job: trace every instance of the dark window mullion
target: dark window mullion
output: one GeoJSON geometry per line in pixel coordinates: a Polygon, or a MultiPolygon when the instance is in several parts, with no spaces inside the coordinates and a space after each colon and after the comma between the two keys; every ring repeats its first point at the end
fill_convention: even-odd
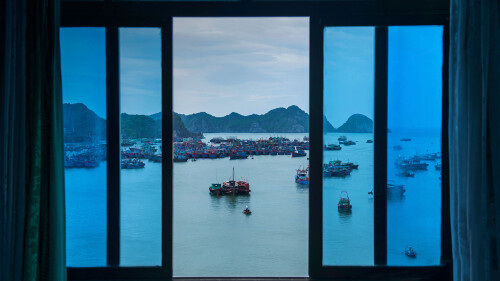
{"type": "Polygon", "coordinates": [[[387,120],[388,98],[388,31],[387,27],[376,27],[375,32],[375,107],[374,130],[374,190],[374,259],[375,265],[387,265],[387,120]]]}
{"type": "Polygon", "coordinates": [[[173,161],[173,126],[172,122],[173,110],[173,54],[172,45],[173,41],[172,22],[172,17],[169,17],[167,21],[163,24],[161,29],[162,67],[162,156],[162,267],[166,272],[165,278],[171,277],[173,273],[172,269],[173,265],[172,259],[173,243],[173,161]]]}
{"type": "Polygon", "coordinates": [[[309,201],[309,274],[311,278],[317,278],[321,276],[323,264],[323,229],[322,225],[323,211],[322,169],[323,165],[323,83],[323,34],[324,27],[320,17],[310,16],[310,30],[309,57],[310,61],[309,70],[309,90],[310,134],[310,154],[309,158],[310,168],[309,201]]]}
{"type": "Polygon", "coordinates": [[[106,27],[106,85],[107,129],[107,266],[119,266],[120,250],[120,108],[119,85],[119,64],[118,27],[106,27]]]}

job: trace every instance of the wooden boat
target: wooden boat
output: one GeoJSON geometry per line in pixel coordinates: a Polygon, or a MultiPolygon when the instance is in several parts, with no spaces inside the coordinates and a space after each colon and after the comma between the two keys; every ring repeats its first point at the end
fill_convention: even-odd
{"type": "Polygon", "coordinates": [[[248,182],[243,180],[237,181],[235,181],[234,176],[234,166],[233,169],[233,177],[231,180],[223,182],[222,186],[222,190],[223,194],[229,195],[248,194],[249,194],[251,190],[250,191],[249,183],[248,182]]]}
{"type": "Polygon", "coordinates": [[[341,211],[350,211],[352,210],[352,206],[347,192],[346,191],[342,191],[340,197],[338,204],[338,210],[341,211]]]}
{"type": "Polygon", "coordinates": [[[368,143],[373,143],[373,140],[369,139],[365,142],[368,143]]]}
{"type": "Polygon", "coordinates": [[[244,214],[249,215],[252,213],[250,209],[249,209],[247,205],[246,207],[243,211],[244,214]]]}
{"type": "Polygon", "coordinates": [[[223,194],[222,185],[219,183],[213,183],[209,188],[210,194],[215,195],[221,195],[223,194]]]}

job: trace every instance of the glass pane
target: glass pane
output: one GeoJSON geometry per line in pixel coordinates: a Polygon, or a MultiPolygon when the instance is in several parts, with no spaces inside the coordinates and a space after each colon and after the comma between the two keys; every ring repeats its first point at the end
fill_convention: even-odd
{"type": "Polygon", "coordinates": [[[62,78],[65,167],[66,225],[66,234],[67,266],[76,267],[106,266],[106,178],[106,97],[105,28],[60,28],[60,34],[62,78]]]}
{"type": "Polygon", "coordinates": [[[157,28],[119,28],[120,64],[121,136],[121,187],[120,194],[121,198],[120,227],[120,265],[125,266],[161,266],[161,230],[162,198],[161,194],[162,178],[161,143],[161,30],[157,28]]]}
{"type": "Polygon", "coordinates": [[[323,205],[323,265],[370,265],[374,264],[373,201],[374,159],[373,132],[374,98],[374,27],[326,27],[324,31],[324,102],[323,205]]]}
{"type": "Polygon", "coordinates": [[[441,26],[416,26],[412,27],[389,27],[388,64],[388,127],[390,131],[388,135],[388,188],[387,223],[388,265],[436,265],[440,263],[441,187],[441,157],[442,86],[443,48],[442,42],[443,30],[441,26]]]}
{"type": "Polygon", "coordinates": [[[174,219],[173,272],[175,276],[308,276],[308,188],[307,166],[309,117],[308,113],[309,39],[308,18],[174,18],[173,58],[174,66],[174,176],[174,219]],[[296,181],[297,169],[304,170],[300,178],[296,181]],[[252,214],[244,214],[247,205],[252,214]]]}

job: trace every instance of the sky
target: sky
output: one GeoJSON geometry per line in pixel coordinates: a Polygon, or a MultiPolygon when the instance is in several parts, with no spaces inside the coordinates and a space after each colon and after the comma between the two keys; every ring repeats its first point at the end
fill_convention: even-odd
{"type": "MultiPolygon", "coordinates": [[[[235,111],[244,115],[265,113],[274,108],[295,105],[309,113],[309,18],[261,18],[173,18],[173,64],[174,112],[186,114],[204,112],[221,117],[235,111]]],[[[416,128],[439,127],[441,120],[442,27],[433,26],[417,27],[389,27],[389,105],[389,128],[412,127],[416,128]]],[[[373,119],[374,107],[374,40],[375,32],[373,27],[327,27],[324,31],[324,113],[335,128],[342,125],[351,114],[360,113],[373,119]]],[[[159,28],[120,28],[119,37],[121,111],[131,114],[152,114],[161,111],[161,36],[159,28]]],[[[105,65],[105,37],[104,28],[61,28],[61,49],[63,92],[63,101],[72,103],[83,102],[100,116],[105,117],[106,108],[105,93],[106,82],[105,65]]]]}
{"type": "Polygon", "coordinates": [[[372,119],[374,114],[374,37],[375,31],[374,27],[328,27],[324,29],[324,77],[323,81],[324,87],[324,113],[329,122],[336,128],[340,126],[353,114],[361,113],[372,119]]]}
{"type": "Polygon", "coordinates": [[[222,116],[235,112],[245,115],[265,113],[274,108],[296,105],[308,113],[309,109],[308,95],[309,91],[309,18],[272,18],[260,17],[258,18],[174,18],[173,25],[174,83],[174,111],[186,114],[206,112],[216,116],[222,116]]]}

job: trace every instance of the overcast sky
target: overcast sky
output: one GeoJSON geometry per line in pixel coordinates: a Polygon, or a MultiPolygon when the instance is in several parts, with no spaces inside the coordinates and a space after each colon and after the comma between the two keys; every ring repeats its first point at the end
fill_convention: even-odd
{"type": "Polygon", "coordinates": [[[216,116],[223,116],[235,111],[246,116],[255,113],[261,114],[277,107],[287,107],[295,104],[308,113],[309,73],[309,18],[267,18],[174,18],[174,108],[176,112],[187,114],[205,111],[216,116]]]}
{"type": "MultiPolygon", "coordinates": [[[[296,105],[309,113],[309,20],[305,18],[264,18],[174,18],[173,43],[174,111],[186,114],[205,112],[217,116],[224,116],[234,111],[244,115],[265,113],[274,108],[296,105]]],[[[389,35],[389,127],[437,127],[441,119],[442,27],[390,27],[389,35]]],[[[324,31],[324,113],[335,128],[342,125],[351,114],[361,113],[373,119],[374,103],[374,27],[328,27],[324,31]]],[[[152,114],[161,111],[161,36],[159,28],[120,28],[120,75],[121,111],[131,114],[152,114]]],[[[105,117],[106,108],[105,103],[105,39],[104,28],[61,28],[61,48],[63,91],[63,100],[70,103],[83,102],[100,116],[105,117]]]]}

